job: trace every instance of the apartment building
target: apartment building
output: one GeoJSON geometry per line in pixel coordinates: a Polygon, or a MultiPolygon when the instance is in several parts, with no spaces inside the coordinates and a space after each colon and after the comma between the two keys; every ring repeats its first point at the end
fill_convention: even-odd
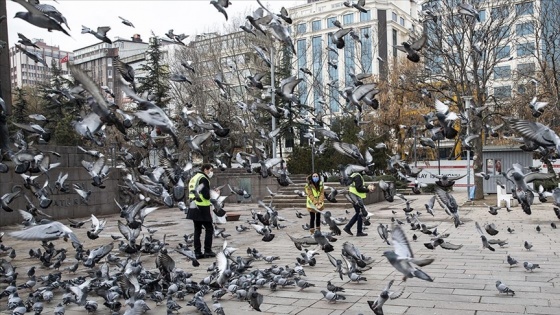
{"type": "Polygon", "coordinates": [[[63,76],[68,73],[67,65],[66,61],[73,61],[73,52],[62,50],[57,46],[51,46],[47,44],[41,39],[33,40],[38,48],[29,46],[21,46],[30,52],[38,54],[44,60],[47,66],[41,63],[37,63],[14,46],[9,49],[10,66],[10,78],[12,87],[20,87],[37,85],[49,81],[52,75],[50,68],[53,61],[62,69],[63,76]]]}
{"type": "Polygon", "coordinates": [[[331,113],[336,115],[340,110],[342,99],[338,91],[353,84],[350,74],[369,73],[383,78],[387,76],[388,63],[397,57],[398,52],[394,46],[399,45],[404,41],[408,41],[418,29],[419,25],[417,20],[419,7],[415,1],[366,1],[365,8],[367,12],[362,12],[352,7],[345,7],[344,1],[318,0],[288,9],[293,19],[293,38],[296,46],[297,56],[297,65],[294,69],[307,68],[313,73],[313,79],[306,78],[298,87],[300,92],[300,102],[314,107],[318,110],[322,108],[322,104],[327,103],[331,113]],[[345,37],[345,48],[327,52],[326,47],[332,43],[329,34],[335,32],[339,29],[333,24],[336,20],[345,28],[352,28],[357,36],[355,40],[350,34],[345,37]]]}
{"type": "MultiPolygon", "coordinates": [[[[531,93],[535,93],[537,82],[535,75],[538,60],[543,58],[542,54],[545,43],[539,40],[547,36],[543,23],[549,23],[541,19],[541,12],[546,11],[548,6],[560,6],[560,1],[554,0],[538,0],[534,1],[520,0],[513,1],[497,0],[490,1],[477,1],[473,3],[478,12],[478,19],[474,25],[475,31],[485,28],[478,33],[497,34],[491,38],[479,38],[475,36],[472,43],[468,43],[469,37],[459,37],[453,34],[461,34],[462,30],[450,30],[448,36],[442,40],[442,49],[448,49],[452,51],[458,47],[482,47],[480,54],[481,66],[477,71],[484,76],[483,71],[490,71],[489,81],[486,92],[499,100],[506,100],[518,94],[525,94],[529,88],[531,93]],[[492,67],[484,66],[485,60],[489,60],[492,67]],[[488,42],[492,42],[493,48],[487,48],[488,42]],[[458,44],[458,39],[466,42],[458,44]],[[492,28],[496,31],[487,31],[492,28]]],[[[449,0],[433,0],[422,3],[422,9],[437,12],[448,12],[440,14],[453,14],[455,19],[461,17],[457,12],[457,6],[460,2],[449,0]]],[[[437,76],[443,71],[441,66],[443,59],[428,58],[432,61],[427,63],[427,67],[431,72],[432,76],[437,76]]],[[[466,65],[472,68],[472,61],[466,54],[463,58],[466,65]]],[[[446,25],[438,24],[437,28],[446,28],[446,25]]],[[[448,17],[443,24],[449,24],[450,19],[448,17]]],[[[464,27],[469,27],[463,21],[464,27]]]]}
{"type": "MultiPolygon", "coordinates": [[[[130,40],[121,38],[114,40],[112,44],[101,42],[74,50],[74,63],[87,71],[90,76],[95,82],[101,86],[106,86],[110,89],[117,95],[120,91],[119,86],[115,81],[117,77],[115,72],[117,71],[114,67],[113,62],[113,58],[118,56],[122,59],[130,58],[128,57],[139,54],[143,56],[148,46],[148,42],[143,42],[140,36],[136,34],[130,40]]],[[[119,102],[119,97],[114,101],[119,102]]]]}

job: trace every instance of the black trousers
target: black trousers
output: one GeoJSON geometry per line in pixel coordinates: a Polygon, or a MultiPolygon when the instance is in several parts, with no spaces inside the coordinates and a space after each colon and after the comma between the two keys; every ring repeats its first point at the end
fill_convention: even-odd
{"type": "Polygon", "coordinates": [[[320,227],[321,223],[321,214],[313,211],[310,211],[310,228],[320,227]]]}
{"type": "Polygon", "coordinates": [[[194,230],[194,252],[200,254],[202,253],[201,248],[201,239],[202,227],[204,227],[205,231],[204,248],[204,252],[211,252],[212,246],[213,236],[214,230],[212,221],[197,221],[193,220],[194,230]]]}
{"type": "Polygon", "coordinates": [[[354,215],[350,220],[345,227],[345,229],[350,230],[355,223],[357,222],[357,232],[362,234],[363,230],[363,219],[361,213],[361,207],[358,205],[354,205],[355,213],[354,215]]]}

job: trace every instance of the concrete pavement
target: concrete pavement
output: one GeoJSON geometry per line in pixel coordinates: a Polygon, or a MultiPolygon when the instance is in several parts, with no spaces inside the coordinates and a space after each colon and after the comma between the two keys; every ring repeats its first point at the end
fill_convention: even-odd
{"type": "MultiPolygon", "coordinates": [[[[375,259],[371,269],[362,274],[368,279],[359,283],[350,283],[346,277],[342,282],[324,253],[319,254],[315,267],[305,266],[306,280],[317,286],[299,291],[299,287],[283,287],[274,292],[265,287],[258,290],[264,295],[263,314],[371,314],[366,300],[374,300],[389,280],[395,279],[394,290],[405,288],[404,294],[398,299],[388,301],[384,307],[385,314],[435,315],[440,314],[469,315],[500,314],[560,314],[560,303],[556,297],[560,292],[560,269],[557,240],[560,232],[551,228],[550,223],[559,221],[554,214],[551,203],[533,205],[533,215],[528,216],[517,206],[510,213],[500,209],[498,216],[492,216],[482,204],[477,205],[465,204],[460,209],[460,216],[465,224],[456,229],[441,207],[436,206],[435,218],[426,213],[424,205],[432,195],[411,195],[406,197],[415,200],[411,206],[422,212],[420,220],[428,225],[439,224],[438,233],[449,233],[448,242],[464,245],[459,251],[448,251],[441,248],[429,250],[422,244],[430,238],[416,231],[411,231],[408,224],[404,226],[415,256],[435,258],[434,263],[421,269],[435,279],[432,283],[413,278],[401,284],[401,275],[380,255],[391,247],[382,242],[375,229],[379,223],[391,224],[392,210],[398,211],[395,217],[404,221],[403,204],[397,200],[393,203],[384,202],[367,206],[374,215],[366,237],[347,236],[344,232],[334,244],[335,250],[332,254],[339,255],[343,241],[351,241],[366,255],[375,259]],[[501,248],[497,244],[495,253],[484,249],[474,225],[475,220],[482,224],[495,223],[500,233],[490,238],[506,239],[509,244],[501,248]],[[335,285],[344,287],[346,300],[328,304],[321,294],[329,280],[335,285]],[[517,293],[514,297],[498,294],[495,285],[496,280],[501,280],[517,293]],[[524,261],[540,264],[541,268],[530,273],[522,267],[524,261]],[[505,261],[508,254],[519,261],[519,266],[511,268],[505,261]],[[523,241],[528,241],[534,245],[531,251],[524,250],[523,241]],[[414,232],[418,237],[418,242],[411,242],[414,232]],[[511,234],[506,231],[507,226],[516,230],[511,234]],[[539,234],[535,229],[538,224],[542,229],[539,234]]],[[[273,232],[277,235],[271,243],[264,243],[254,231],[239,233],[235,231],[235,226],[249,219],[251,209],[259,210],[256,204],[226,204],[226,210],[241,213],[240,222],[228,222],[222,225],[232,236],[228,238],[228,244],[239,249],[234,256],[246,257],[246,247],[256,248],[264,255],[279,255],[281,259],[273,262],[280,266],[288,265],[293,267],[299,252],[286,235],[303,236],[309,234],[301,228],[310,218],[297,219],[294,209],[281,209],[280,213],[287,228],[273,232]]],[[[192,224],[178,209],[160,209],[148,216],[145,225],[158,230],[153,237],[160,238],[165,234],[170,249],[183,241],[183,234],[193,233],[192,224]]],[[[26,242],[15,240],[5,234],[3,244],[16,248],[17,254],[12,263],[17,266],[20,273],[19,283],[26,281],[26,269],[33,265],[40,265],[37,260],[29,260],[28,249],[40,247],[38,242],[26,242]]],[[[108,224],[98,240],[91,241],[86,238],[86,228],[75,230],[87,249],[112,242],[111,234],[118,235],[117,225],[118,215],[106,217],[108,224]]],[[[177,267],[193,273],[193,279],[197,281],[208,275],[205,268],[212,263],[212,259],[202,259],[200,267],[194,268],[177,253],[171,253],[177,267]]],[[[221,302],[226,314],[244,314],[253,311],[247,302],[237,300],[228,293],[221,302]]],[[[350,217],[353,209],[336,208],[336,204],[327,204],[326,208],[336,217],[350,217]]],[[[59,240],[55,244],[69,249],[68,259],[60,269],[73,264],[73,250],[69,244],[59,240]]],[[[155,255],[142,255],[145,268],[154,269],[155,255]]],[[[58,291],[53,302],[47,305],[44,314],[51,314],[63,293],[58,291]]],[[[183,307],[178,314],[196,314],[198,310],[179,300],[183,307]]],[[[158,306],[149,301],[152,310],[146,314],[164,314],[165,304],[158,306]]],[[[84,313],[84,308],[68,305],[65,314],[84,313]]],[[[91,296],[99,302],[98,314],[109,314],[100,297],[91,296]]],[[[459,204],[465,203],[466,193],[453,193],[459,204]]],[[[253,269],[271,267],[264,261],[254,261],[253,269]]],[[[7,297],[0,300],[0,310],[6,313],[7,297]]],[[[222,239],[214,239],[215,252],[222,246],[222,239]]],[[[486,204],[495,204],[496,196],[487,196],[486,204]]],[[[46,274],[54,270],[38,268],[37,275],[46,274]]],[[[20,228],[11,226],[1,229],[7,233],[20,228]]],[[[77,275],[85,275],[86,267],[80,266],[77,275]]],[[[204,299],[212,309],[211,297],[209,293],[204,299]]],[[[29,294],[25,290],[18,290],[23,299],[29,294]]],[[[302,197],[300,212],[304,212],[305,201],[302,197]]],[[[64,271],[64,279],[75,276],[64,271]]]]}

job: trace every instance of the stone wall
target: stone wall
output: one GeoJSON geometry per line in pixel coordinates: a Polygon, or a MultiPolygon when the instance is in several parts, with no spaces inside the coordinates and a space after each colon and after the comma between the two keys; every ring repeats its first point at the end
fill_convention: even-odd
{"type": "MultiPolygon", "coordinates": [[[[108,179],[104,182],[105,188],[94,187],[90,176],[81,164],[81,160],[94,161],[93,157],[85,154],[72,147],[37,146],[43,152],[50,150],[60,153],[61,157],[50,154],[51,163],[61,162],[61,165],[49,171],[48,182],[50,197],[53,201],[49,208],[41,210],[56,219],[66,223],[66,218],[84,218],[93,215],[101,216],[120,212],[113,199],[118,199],[120,170],[113,167],[109,173],[108,179]],[[81,198],[72,188],[75,183],[83,184],[88,189],[92,191],[87,205],[83,202],[81,198]],[[69,192],[65,193],[57,191],[54,186],[60,172],[69,174],[66,183],[69,192]]],[[[15,189],[21,189],[20,196],[9,205],[15,212],[6,212],[0,208],[0,226],[22,223],[18,209],[26,210],[26,200],[23,195],[27,196],[38,209],[39,202],[32,192],[23,186],[24,181],[21,175],[14,172],[13,162],[9,161],[3,161],[11,168],[7,174],[0,174],[0,196],[8,193],[15,189]]],[[[41,187],[47,179],[47,175],[40,175],[36,180],[41,187]]],[[[40,174],[31,174],[35,176],[40,174]]]]}

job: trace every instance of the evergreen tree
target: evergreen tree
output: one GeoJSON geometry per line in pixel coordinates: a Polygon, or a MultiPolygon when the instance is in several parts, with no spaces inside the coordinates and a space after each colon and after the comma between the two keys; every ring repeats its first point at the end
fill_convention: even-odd
{"type": "Polygon", "coordinates": [[[43,92],[43,99],[47,102],[44,106],[44,115],[48,118],[49,122],[44,126],[54,132],[52,144],[61,145],[75,145],[79,143],[79,137],[73,129],[71,122],[77,117],[84,104],[84,100],[76,99],[68,99],[60,93],[69,86],[73,85],[71,81],[63,77],[62,69],[58,65],[54,58],[51,64],[51,78],[49,82],[42,85],[41,88],[43,92]]]}
{"type": "Polygon", "coordinates": [[[171,87],[169,81],[169,66],[163,63],[163,54],[160,41],[157,37],[152,37],[150,40],[150,44],[147,53],[147,63],[139,68],[139,70],[144,71],[146,75],[141,85],[137,90],[139,94],[147,92],[154,97],[154,103],[160,107],[163,108],[167,107],[170,100],[169,96],[171,87]]]}
{"type": "Polygon", "coordinates": [[[14,102],[12,106],[12,114],[10,118],[10,122],[25,123],[26,121],[25,117],[26,117],[29,106],[26,92],[22,88],[16,87],[14,90],[14,102]]]}

